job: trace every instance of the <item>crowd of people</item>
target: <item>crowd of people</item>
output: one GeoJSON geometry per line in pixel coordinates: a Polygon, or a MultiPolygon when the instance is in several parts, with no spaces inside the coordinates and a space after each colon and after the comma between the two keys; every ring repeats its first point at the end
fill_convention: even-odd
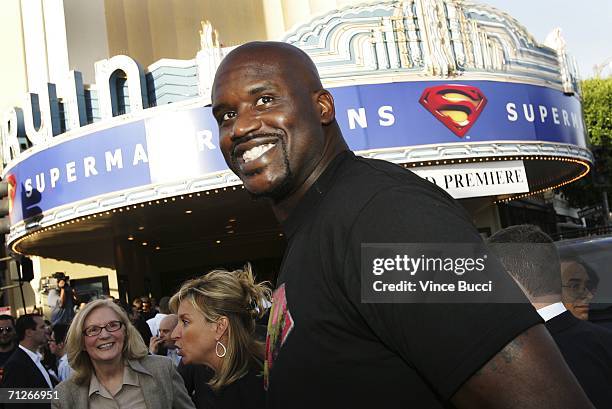
{"type": "Polygon", "coordinates": [[[361,248],[364,243],[482,243],[482,239],[462,207],[438,187],[391,163],[357,157],[348,149],[336,120],[333,96],[322,87],[315,65],[303,51],[284,43],[258,42],[239,46],[223,59],[212,86],[212,110],[219,126],[219,144],[229,167],[239,176],[250,195],[268,200],[289,241],[273,295],[267,285],[256,282],[249,267],[234,271],[216,270],[184,283],[173,296],[160,299],[159,308],[149,297],[139,297],[129,306],[112,299],[93,300],[80,308],[67,330],[58,323],[50,327],[41,316],[0,317],[0,358],[8,357],[1,386],[55,388],[61,398],[52,402],[54,408],[335,408],[340,407],[423,408],[612,408],[611,334],[584,321],[583,307],[593,285],[576,281],[578,273],[569,275],[567,284],[561,273],[562,264],[550,239],[538,229],[526,225],[500,231],[488,241],[501,264],[491,264],[500,280],[525,294],[518,303],[366,303],[361,300],[361,248]],[[265,344],[256,323],[268,313],[269,317],[265,344]],[[48,362],[38,353],[46,347],[58,360],[48,362]],[[519,252],[508,251],[507,243],[523,243],[519,252]],[[546,272],[546,283],[533,283],[546,272]]]}
{"type": "MultiPolygon", "coordinates": [[[[80,309],[69,325],[62,323],[52,324],[39,314],[24,314],[16,320],[10,316],[0,316],[0,365],[4,369],[1,388],[55,388],[61,397],[50,405],[56,408],[100,408],[114,405],[121,408],[259,408],[265,407],[265,394],[262,377],[264,354],[264,345],[256,334],[256,320],[265,314],[270,304],[270,288],[264,283],[256,283],[249,264],[244,269],[232,271],[217,270],[185,283],[173,297],[162,297],[158,308],[146,297],[140,297],[129,306],[109,297],[92,300],[80,309]]],[[[49,404],[32,404],[32,407],[49,407],[49,404]]]]}

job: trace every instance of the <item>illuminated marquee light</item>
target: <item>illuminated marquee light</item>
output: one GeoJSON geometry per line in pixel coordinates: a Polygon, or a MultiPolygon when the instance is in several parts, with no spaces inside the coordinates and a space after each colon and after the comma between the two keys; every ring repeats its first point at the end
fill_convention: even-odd
{"type": "MultiPolygon", "coordinates": [[[[402,164],[403,167],[408,169],[416,167],[454,164],[459,163],[471,163],[493,161],[536,160],[551,161],[568,162],[584,166],[584,171],[571,179],[552,186],[494,201],[493,203],[506,203],[518,199],[538,194],[559,188],[580,179],[588,174],[591,168],[590,164],[585,161],[569,158],[556,156],[552,157],[545,156],[517,155],[515,156],[479,158],[437,160],[412,162],[402,164]]],[[[135,205],[131,204],[110,210],[106,210],[64,221],[48,226],[41,226],[34,231],[30,232],[16,240],[11,245],[12,251],[17,254],[24,254],[18,248],[21,243],[31,238],[46,232],[54,230],[69,224],[79,223],[104,215],[111,215],[118,212],[129,211],[131,206],[132,209],[143,208],[147,206],[156,206],[169,203],[168,198],[135,205]]],[[[200,197],[203,195],[215,195],[230,190],[245,189],[243,184],[235,186],[213,189],[201,192],[178,196],[179,200],[183,200],[187,198],[200,197]]],[[[176,201],[177,197],[171,197],[170,202],[176,201]]]]}

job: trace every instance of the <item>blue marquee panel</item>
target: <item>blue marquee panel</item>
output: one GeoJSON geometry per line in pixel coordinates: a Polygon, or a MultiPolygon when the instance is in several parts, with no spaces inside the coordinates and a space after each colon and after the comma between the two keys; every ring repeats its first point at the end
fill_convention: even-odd
{"type": "MultiPolygon", "coordinates": [[[[523,141],[564,143],[587,147],[579,99],[545,87],[522,84],[485,81],[423,81],[339,87],[331,89],[335,99],[337,120],[351,149],[365,150],[463,142],[523,141]],[[461,138],[419,102],[426,88],[448,85],[443,104],[438,106],[442,117],[450,111],[461,111],[466,104],[466,96],[453,85],[474,86],[486,100],[480,115],[471,121],[467,132],[461,138]]],[[[177,111],[162,112],[153,117],[94,132],[50,146],[17,162],[7,173],[14,175],[17,182],[11,215],[12,224],[57,207],[92,197],[145,185],[169,182],[227,169],[219,150],[217,125],[208,106],[177,111]]]]}

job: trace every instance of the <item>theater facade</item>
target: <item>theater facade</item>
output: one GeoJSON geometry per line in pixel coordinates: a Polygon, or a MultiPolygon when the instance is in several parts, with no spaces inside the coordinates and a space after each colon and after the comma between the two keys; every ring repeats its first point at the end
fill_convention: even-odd
{"type": "MultiPolygon", "coordinates": [[[[235,267],[250,259],[261,278],[273,278],[285,245],[284,236],[266,204],[251,200],[236,176],[227,169],[219,149],[217,127],[210,110],[210,88],[217,65],[232,48],[221,46],[211,25],[202,25],[201,49],[192,60],[161,60],[145,68],[129,56],[122,55],[95,62],[95,83],[85,85],[78,71],[70,71],[61,87],[51,83],[44,92],[29,95],[28,103],[1,115],[3,176],[11,185],[11,229],[6,241],[10,252],[113,269],[121,298],[150,292],[158,296],[172,290],[182,279],[215,266],[235,267]]],[[[530,198],[549,197],[555,189],[587,175],[593,162],[584,127],[576,68],[558,31],[550,34],[545,45],[537,42],[513,17],[485,5],[454,0],[408,0],[382,2],[342,9],[314,19],[288,33],[282,40],[301,48],[315,60],[324,84],[335,97],[337,120],[350,147],[360,155],[389,161],[411,170],[450,193],[465,206],[479,229],[486,235],[508,223],[508,207],[530,198]]]]}

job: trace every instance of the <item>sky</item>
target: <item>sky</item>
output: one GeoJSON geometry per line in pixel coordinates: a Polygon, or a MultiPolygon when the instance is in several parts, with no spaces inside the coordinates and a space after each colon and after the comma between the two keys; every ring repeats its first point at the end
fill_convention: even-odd
{"type": "MultiPolygon", "coordinates": [[[[562,29],[562,34],[567,44],[568,53],[576,58],[582,79],[594,77],[593,65],[602,63],[607,59],[612,57],[612,0],[472,0],[488,4],[508,13],[522,24],[535,38],[539,42],[543,43],[548,33],[558,26],[562,29]]],[[[603,73],[612,74],[612,66],[603,73]]]]}

